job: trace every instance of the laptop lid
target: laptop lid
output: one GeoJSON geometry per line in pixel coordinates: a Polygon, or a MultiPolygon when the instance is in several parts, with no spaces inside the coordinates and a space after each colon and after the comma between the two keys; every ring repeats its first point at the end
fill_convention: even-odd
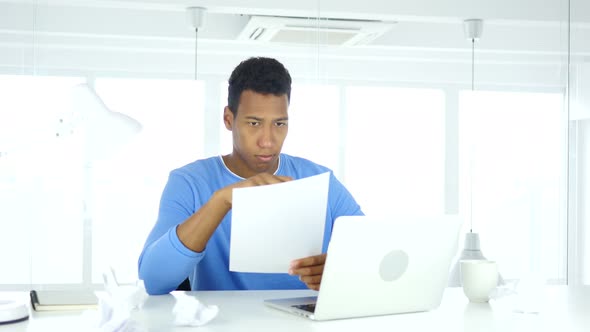
{"type": "MultiPolygon", "coordinates": [[[[346,216],[336,219],[328,249],[327,259],[323,274],[321,286],[313,314],[308,315],[313,319],[321,320],[381,315],[431,310],[439,306],[448,278],[451,261],[456,252],[461,222],[457,217],[446,216],[430,217],[403,217],[346,216]]],[[[290,302],[283,299],[279,304],[286,307],[290,302]]],[[[301,310],[290,308],[289,311],[301,314],[301,310]]],[[[301,307],[301,300],[295,300],[301,307]]]]}

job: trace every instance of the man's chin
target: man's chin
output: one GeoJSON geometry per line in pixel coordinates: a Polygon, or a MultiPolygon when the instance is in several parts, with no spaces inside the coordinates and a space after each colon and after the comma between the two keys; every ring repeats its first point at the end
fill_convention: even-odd
{"type": "Polygon", "coordinates": [[[259,162],[257,163],[255,168],[258,173],[274,173],[276,170],[277,163],[276,160],[272,160],[274,161],[266,162],[263,163],[259,162]]]}

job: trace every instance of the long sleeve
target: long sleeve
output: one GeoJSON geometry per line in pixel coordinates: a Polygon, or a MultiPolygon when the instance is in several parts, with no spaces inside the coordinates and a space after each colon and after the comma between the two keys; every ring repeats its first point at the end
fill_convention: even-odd
{"type": "MultiPolygon", "coordinates": [[[[188,276],[193,290],[291,289],[302,289],[306,287],[297,277],[282,273],[247,273],[233,272],[229,270],[231,227],[231,209],[225,216],[208,242],[205,250],[199,254],[185,247],[178,238],[176,231],[178,225],[190,217],[208,201],[214,192],[243,179],[234,174],[224,165],[221,157],[214,157],[203,160],[199,160],[171,172],[168,181],[162,195],[157,222],[148,237],[139,260],[139,276],[143,280],[149,294],[164,294],[174,290],[188,276]]],[[[324,237],[324,253],[329,241],[334,221],[338,216],[363,214],[361,209],[352,196],[340,182],[331,173],[324,237]]],[[[307,160],[286,155],[281,155],[281,161],[277,175],[283,175],[298,179],[331,171],[327,168],[307,160]]]]}
{"type": "Polygon", "coordinates": [[[330,187],[329,191],[325,230],[324,233],[323,252],[327,252],[328,245],[330,240],[335,220],[341,216],[364,215],[360,207],[351,194],[340,181],[336,178],[331,171],[330,178],[330,187]]]}
{"type": "Polygon", "coordinates": [[[333,220],[340,216],[364,215],[360,207],[351,194],[341,182],[331,172],[330,177],[330,188],[328,209],[332,219],[333,220]]]}
{"type": "Polygon", "coordinates": [[[176,226],[191,216],[196,209],[194,195],[194,188],[180,175],[172,173],[163,192],[161,200],[158,219],[147,239],[139,261],[139,277],[144,281],[148,294],[164,294],[174,290],[193,271],[195,267],[205,255],[205,251],[198,253],[186,248],[179,239],[176,232],[176,226]]]}
{"type": "Polygon", "coordinates": [[[152,295],[166,294],[176,289],[181,282],[191,274],[196,264],[203,258],[205,251],[200,253],[194,252],[184,246],[180,241],[176,233],[176,226],[168,230],[165,234],[144,248],[139,263],[139,277],[144,281],[147,292],[152,295]]]}

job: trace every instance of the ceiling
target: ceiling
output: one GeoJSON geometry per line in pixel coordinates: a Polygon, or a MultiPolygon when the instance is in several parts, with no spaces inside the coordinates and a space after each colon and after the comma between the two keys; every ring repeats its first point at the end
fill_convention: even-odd
{"type": "MultiPolygon", "coordinates": [[[[476,44],[477,59],[485,82],[492,84],[521,76],[523,82],[548,82],[559,85],[568,43],[567,32],[568,4],[567,0],[446,0],[422,0],[404,1],[382,0],[348,1],[326,0],[273,1],[267,0],[246,1],[228,0],[204,1],[169,0],[0,0],[0,72],[20,72],[35,62],[38,71],[68,72],[77,71],[179,77],[190,75],[194,56],[194,32],[186,20],[185,9],[190,6],[206,7],[203,27],[199,31],[199,72],[206,74],[226,73],[241,58],[255,54],[266,54],[282,58],[292,66],[323,77],[355,79],[354,72],[366,72],[363,77],[384,79],[405,72],[402,80],[431,81],[441,80],[463,82],[469,78],[471,55],[471,43],[464,38],[462,21],[468,18],[484,19],[483,37],[476,44]],[[391,29],[368,45],[356,47],[335,47],[313,43],[297,45],[277,45],[267,42],[242,41],[237,38],[251,15],[291,16],[307,18],[315,23],[318,17],[336,19],[373,20],[391,23],[391,29]]],[[[584,61],[590,56],[590,0],[572,0],[572,43],[576,56],[584,61]]]]}

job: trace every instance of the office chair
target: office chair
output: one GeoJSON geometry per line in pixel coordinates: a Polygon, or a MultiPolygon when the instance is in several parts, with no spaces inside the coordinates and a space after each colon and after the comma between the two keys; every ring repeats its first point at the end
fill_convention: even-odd
{"type": "Polygon", "coordinates": [[[187,278],[180,284],[179,284],[176,290],[183,291],[191,291],[191,287],[189,278],[187,278]]]}

